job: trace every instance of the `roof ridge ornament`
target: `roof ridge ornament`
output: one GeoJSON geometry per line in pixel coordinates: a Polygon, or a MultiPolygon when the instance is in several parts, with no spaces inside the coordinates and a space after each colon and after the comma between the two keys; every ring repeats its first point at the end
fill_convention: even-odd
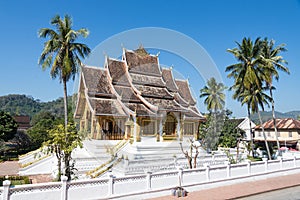
{"type": "Polygon", "coordinates": [[[134,51],[136,54],[142,57],[149,56],[150,55],[143,46],[141,43],[140,46],[135,50],[134,51]]]}

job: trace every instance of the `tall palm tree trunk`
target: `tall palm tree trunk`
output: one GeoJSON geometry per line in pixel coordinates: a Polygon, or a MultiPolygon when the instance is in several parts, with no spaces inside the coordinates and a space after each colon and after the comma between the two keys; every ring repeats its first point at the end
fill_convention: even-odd
{"type": "Polygon", "coordinates": [[[64,94],[64,119],[65,117],[64,121],[65,125],[65,129],[67,129],[68,119],[68,110],[67,95],[67,84],[66,82],[68,81],[64,80],[63,79],[64,94]]]}
{"type": "Polygon", "coordinates": [[[61,165],[62,161],[61,152],[60,146],[55,146],[55,151],[54,151],[56,155],[58,161],[57,164],[58,172],[57,176],[58,174],[57,178],[59,182],[61,179],[62,172],[61,165]]]}
{"type": "Polygon", "coordinates": [[[268,155],[268,159],[271,160],[271,156],[270,151],[267,140],[264,129],[260,113],[260,111],[258,111],[258,115],[259,119],[261,125],[264,138],[265,144],[267,151],[268,155]]]}
{"type": "Polygon", "coordinates": [[[274,101],[271,86],[270,89],[270,96],[272,100],[271,102],[272,106],[272,114],[273,122],[275,133],[276,140],[278,152],[279,152],[280,145],[278,137],[278,132],[276,124],[275,109],[275,105],[274,101]]]}
{"type": "Polygon", "coordinates": [[[69,154],[65,154],[64,158],[65,170],[65,176],[67,176],[69,182],[71,179],[71,173],[70,162],[72,158],[71,159],[71,154],[67,153],[69,154]]]}
{"type": "Polygon", "coordinates": [[[251,125],[251,121],[250,116],[251,118],[250,110],[249,106],[247,109],[249,122],[250,134],[250,147],[251,145],[252,156],[254,156],[254,151],[253,138],[253,134],[251,125]]]}
{"type": "Polygon", "coordinates": [[[214,110],[213,117],[214,118],[213,121],[214,121],[213,124],[214,129],[214,133],[213,138],[214,136],[213,141],[213,147],[215,147],[217,143],[216,141],[217,135],[217,112],[218,111],[214,110]]]}
{"type": "MultiPolygon", "coordinates": [[[[62,134],[66,134],[65,141],[66,139],[66,143],[68,139],[67,137],[68,127],[67,128],[68,122],[68,109],[67,105],[68,107],[67,100],[67,89],[66,80],[63,80],[64,92],[64,119],[65,117],[64,121],[65,129],[64,128],[65,132],[62,134]]],[[[64,169],[62,169],[64,172],[64,176],[65,174],[68,178],[68,180],[70,180],[69,165],[68,158],[66,158],[66,154],[63,159],[64,159],[64,169]]]]}

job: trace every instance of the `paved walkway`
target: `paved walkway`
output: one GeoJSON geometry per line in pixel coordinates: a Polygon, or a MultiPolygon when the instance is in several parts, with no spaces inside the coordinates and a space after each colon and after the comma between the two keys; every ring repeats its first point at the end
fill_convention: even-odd
{"type": "Polygon", "coordinates": [[[189,193],[187,197],[181,197],[179,198],[171,196],[171,195],[152,199],[154,200],[170,200],[174,199],[193,200],[213,200],[236,199],[241,198],[255,194],[286,188],[300,185],[300,174],[296,174],[283,176],[273,178],[269,178],[264,180],[254,181],[243,183],[226,186],[210,189],[193,192],[189,193]]]}
{"type": "MultiPolygon", "coordinates": [[[[0,163],[0,176],[7,176],[5,175],[11,176],[18,175],[19,169],[20,167],[18,161],[8,161],[0,163]]],[[[53,179],[50,174],[43,174],[39,175],[32,175],[28,177],[32,180],[32,183],[37,183],[52,182],[53,179]]]]}
{"type": "Polygon", "coordinates": [[[19,165],[18,161],[7,161],[0,163],[0,176],[13,175],[18,175],[19,169],[19,165]]]}

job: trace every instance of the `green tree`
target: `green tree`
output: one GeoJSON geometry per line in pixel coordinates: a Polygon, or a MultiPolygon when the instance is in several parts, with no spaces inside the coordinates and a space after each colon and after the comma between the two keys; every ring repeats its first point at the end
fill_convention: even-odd
{"type": "Polygon", "coordinates": [[[28,134],[24,131],[17,131],[17,132],[12,140],[9,140],[16,145],[16,149],[18,156],[21,153],[25,153],[34,149],[32,146],[32,142],[31,139],[28,134]]]}
{"type": "MultiPolygon", "coordinates": [[[[227,66],[225,71],[229,73],[227,77],[234,79],[234,84],[229,89],[234,91],[233,98],[242,101],[241,94],[248,93],[253,85],[259,90],[261,89],[264,78],[264,74],[260,66],[263,62],[261,54],[262,50],[262,42],[259,37],[254,42],[249,38],[243,38],[242,43],[236,42],[237,47],[232,49],[227,49],[228,52],[234,55],[238,62],[238,63],[228,66],[227,66]]],[[[251,122],[249,121],[251,141],[250,142],[251,149],[253,154],[254,150],[253,139],[253,133],[252,131],[251,122]]],[[[250,103],[247,103],[247,111],[249,120],[251,116],[251,110],[250,103]]]]}
{"type": "Polygon", "coordinates": [[[243,136],[245,132],[239,128],[238,127],[238,120],[230,119],[232,112],[228,110],[226,110],[226,113],[224,123],[219,141],[219,145],[222,147],[229,148],[234,148],[238,146],[238,143],[239,141],[243,136]]]}
{"type": "Polygon", "coordinates": [[[224,91],[226,88],[223,83],[217,83],[215,79],[216,78],[211,77],[207,82],[207,85],[203,87],[200,91],[200,98],[205,98],[204,102],[207,107],[207,111],[208,110],[211,112],[216,112],[220,110],[223,110],[225,103],[225,96],[224,91]]]}
{"type": "Polygon", "coordinates": [[[280,148],[280,144],[278,138],[276,122],[275,109],[275,104],[272,90],[274,89],[273,85],[273,81],[274,79],[278,81],[279,79],[279,72],[277,71],[282,71],[288,74],[290,73],[288,68],[283,65],[287,64],[287,61],[283,59],[283,57],[279,55],[282,52],[286,51],[285,46],[285,44],[281,44],[277,46],[275,46],[275,41],[273,40],[268,41],[266,37],[263,42],[263,46],[262,55],[264,59],[264,65],[262,66],[265,70],[264,71],[266,77],[265,81],[270,94],[271,99],[272,115],[276,139],[278,149],[280,148]]]}
{"type": "Polygon", "coordinates": [[[259,106],[264,112],[264,105],[268,105],[268,102],[272,100],[271,99],[268,95],[264,93],[263,89],[257,88],[256,85],[254,85],[248,90],[244,90],[243,93],[240,94],[238,100],[243,104],[241,105],[247,104],[247,107],[250,108],[251,112],[254,113],[258,113],[258,118],[259,116],[260,123],[264,138],[265,144],[266,149],[268,154],[268,158],[271,159],[271,155],[269,147],[265,133],[259,109],[259,106]]]}
{"type": "Polygon", "coordinates": [[[57,14],[51,21],[51,25],[55,26],[55,30],[48,28],[44,28],[40,29],[38,35],[42,38],[49,38],[49,40],[45,42],[43,52],[42,52],[38,62],[42,67],[44,69],[51,67],[50,74],[52,78],[59,77],[60,82],[63,83],[64,93],[64,102],[65,128],[67,127],[68,121],[67,94],[67,82],[72,78],[74,79],[78,71],[78,66],[82,66],[81,58],[85,58],[90,52],[90,48],[86,45],[81,43],[76,42],[79,36],[87,37],[89,33],[87,29],[83,28],[76,30],[72,30],[72,20],[70,16],[66,15],[63,19],[57,14]]]}
{"type": "Polygon", "coordinates": [[[201,123],[199,127],[199,138],[201,141],[201,145],[208,153],[212,150],[217,150],[220,140],[220,138],[224,124],[224,120],[226,113],[227,112],[223,110],[216,113],[209,113],[205,115],[205,122],[201,123]]]}
{"type": "Polygon", "coordinates": [[[225,103],[225,96],[224,91],[226,88],[223,83],[217,83],[217,81],[212,77],[207,81],[207,85],[203,87],[200,91],[200,98],[205,98],[204,102],[207,107],[207,109],[210,113],[208,123],[208,128],[207,126],[205,131],[203,126],[199,130],[205,132],[205,141],[208,152],[209,151],[216,148],[218,141],[218,140],[222,127],[224,121],[223,110],[225,103]]]}
{"type": "Polygon", "coordinates": [[[55,116],[51,113],[47,111],[42,111],[34,116],[31,121],[32,128],[31,126],[31,128],[27,130],[27,132],[33,144],[33,148],[37,148],[41,147],[43,143],[49,139],[49,130],[51,130],[55,124],[56,123],[56,119],[55,116]]]}
{"type": "Polygon", "coordinates": [[[8,141],[9,140],[13,138],[14,138],[15,134],[16,134],[18,125],[17,124],[15,120],[14,120],[12,116],[7,113],[3,111],[0,111],[0,140],[8,141]]]}
{"type": "Polygon", "coordinates": [[[67,176],[69,181],[70,179],[71,181],[71,176],[73,172],[74,168],[74,163],[71,163],[72,159],[71,154],[74,149],[78,147],[82,147],[82,138],[80,134],[78,134],[76,126],[72,123],[69,123],[66,130],[63,124],[59,124],[55,126],[49,132],[50,139],[44,144],[49,147],[50,151],[55,153],[56,156],[58,161],[57,165],[58,167],[58,180],[60,180],[60,175],[63,174],[67,176]],[[64,169],[62,169],[62,161],[64,164],[64,169]]]}

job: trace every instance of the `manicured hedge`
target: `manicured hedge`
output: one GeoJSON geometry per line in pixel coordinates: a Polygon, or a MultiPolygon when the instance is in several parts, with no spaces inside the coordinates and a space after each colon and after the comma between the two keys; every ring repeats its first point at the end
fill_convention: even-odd
{"type": "Polygon", "coordinates": [[[3,181],[5,180],[9,180],[11,181],[11,185],[15,185],[30,184],[31,182],[28,176],[8,176],[8,178],[5,178],[5,176],[0,176],[0,186],[3,186],[3,181]]]}

